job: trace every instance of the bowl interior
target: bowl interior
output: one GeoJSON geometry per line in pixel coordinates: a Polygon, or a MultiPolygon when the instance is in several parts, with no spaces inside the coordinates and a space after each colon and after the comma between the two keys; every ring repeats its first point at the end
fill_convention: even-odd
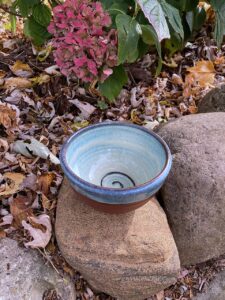
{"type": "Polygon", "coordinates": [[[130,188],[141,185],[151,180],[161,173],[165,166],[167,159],[167,152],[161,141],[149,132],[145,131],[140,128],[126,125],[116,124],[107,124],[103,126],[90,127],[90,129],[82,131],[74,136],[69,142],[65,155],[66,162],[73,174],[79,177],[85,181],[98,186],[121,189],[126,188],[130,188]]]}

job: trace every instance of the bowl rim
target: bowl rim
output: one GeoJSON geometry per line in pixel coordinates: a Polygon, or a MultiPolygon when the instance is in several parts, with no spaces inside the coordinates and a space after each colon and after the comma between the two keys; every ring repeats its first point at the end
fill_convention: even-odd
{"type": "Polygon", "coordinates": [[[81,129],[71,135],[62,146],[59,157],[60,159],[60,164],[64,172],[64,173],[68,172],[70,176],[69,175],[69,180],[75,179],[83,186],[103,192],[103,191],[107,192],[116,192],[118,196],[120,193],[121,195],[125,192],[137,192],[141,189],[146,187],[153,183],[155,183],[166,170],[169,166],[169,171],[171,167],[172,161],[172,156],[169,148],[165,141],[161,137],[151,130],[135,124],[126,122],[116,121],[105,121],[100,123],[94,124],[81,129]],[[99,186],[89,182],[76,175],[69,166],[66,159],[66,152],[68,148],[74,139],[86,132],[90,130],[93,130],[100,127],[104,127],[105,126],[122,126],[134,128],[143,131],[148,134],[156,138],[163,147],[165,151],[166,157],[165,163],[160,173],[150,180],[142,184],[137,185],[133,187],[127,188],[112,188],[99,186]]]}

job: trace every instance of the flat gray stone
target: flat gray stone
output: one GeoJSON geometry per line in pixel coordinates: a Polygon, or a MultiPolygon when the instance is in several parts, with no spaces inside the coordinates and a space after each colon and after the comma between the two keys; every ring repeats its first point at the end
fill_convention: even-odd
{"type": "Polygon", "coordinates": [[[174,240],[167,222],[166,216],[156,199],[152,199],[146,204],[135,211],[123,214],[109,214],[98,211],[88,206],[80,200],[79,195],[72,188],[66,179],[60,191],[57,207],[56,226],[56,235],[59,247],[64,257],[73,268],[81,272],[83,276],[95,289],[106,293],[119,299],[128,300],[142,300],[158,292],[176,282],[177,276],[179,272],[180,264],[177,249],[174,240]]]}
{"type": "Polygon", "coordinates": [[[225,112],[219,112],[217,113],[208,113],[185,116],[168,123],[159,130],[159,135],[166,141],[170,148],[173,156],[173,163],[171,171],[161,191],[163,202],[172,232],[176,242],[182,265],[188,265],[202,262],[225,253],[225,144],[225,112]]]}
{"type": "Polygon", "coordinates": [[[52,267],[46,265],[43,259],[37,251],[23,248],[18,246],[17,242],[11,239],[6,238],[0,240],[0,300],[42,300],[45,291],[51,289],[56,290],[58,296],[60,296],[62,300],[74,300],[76,299],[74,287],[67,277],[61,278],[52,267]]]}
{"type": "Polygon", "coordinates": [[[220,273],[216,275],[216,276],[209,285],[204,293],[200,294],[193,298],[193,300],[224,300],[225,298],[225,271],[224,271],[220,273]]]}

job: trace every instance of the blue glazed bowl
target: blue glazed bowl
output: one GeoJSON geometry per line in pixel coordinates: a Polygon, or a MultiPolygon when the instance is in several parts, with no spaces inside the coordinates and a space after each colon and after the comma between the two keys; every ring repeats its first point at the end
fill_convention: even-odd
{"type": "Polygon", "coordinates": [[[97,208],[105,210],[105,205],[111,207],[116,206],[118,212],[122,211],[124,206],[128,208],[124,210],[132,210],[148,201],[160,188],[168,175],[171,168],[172,160],[171,154],[169,149],[165,142],[155,133],[140,126],[126,123],[116,122],[104,122],[80,130],[72,135],[63,146],[60,155],[61,166],[66,176],[75,190],[82,195],[84,200],[97,208]]]}

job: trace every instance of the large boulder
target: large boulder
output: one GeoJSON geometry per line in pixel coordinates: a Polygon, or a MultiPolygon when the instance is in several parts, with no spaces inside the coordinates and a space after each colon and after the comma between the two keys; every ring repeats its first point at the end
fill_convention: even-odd
{"type": "Polygon", "coordinates": [[[167,222],[165,214],[155,198],[145,205],[135,211],[119,215],[103,213],[93,209],[81,201],[79,195],[71,187],[69,183],[65,180],[62,186],[58,200],[56,222],[56,235],[59,247],[63,255],[70,265],[80,272],[93,288],[111,295],[119,299],[141,300],[167,287],[175,282],[180,266],[177,249],[167,222]]]}
{"type": "Polygon", "coordinates": [[[198,107],[198,111],[199,113],[218,112],[225,112],[225,85],[224,85],[220,87],[222,88],[217,88],[213,89],[203,97],[203,99],[199,102],[198,107]]]}
{"type": "Polygon", "coordinates": [[[44,294],[49,290],[55,290],[58,299],[67,300],[76,300],[74,285],[67,277],[63,278],[58,275],[54,269],[46,264],[42,256],[36,251],[19,247],[16,241],[7,238],[0,240],[0,300],[40,300],[44,298],[44,294]]]}
{"type": "Polygon", "coordinates": [[[173,166],[166,182],[161,191],[163,202],[168,218],[178,249],[182,265],[188,265],[202,262],[225,253],[225,145],[225,113],[220,112],[216,113],[209,113],[185,116],[163,126],[158,133],[166,141],[170,148],[173,156],[173,166]]]}
{"type": "Polygon", "coordinates": [[[224,300],[225,298],[225,271],[220,272],[222,273],[217,274],[213,280],[211,281],[209,285],[206,289],[204,293],[200,294],[193,298],[193,300],[224,300]]]}

